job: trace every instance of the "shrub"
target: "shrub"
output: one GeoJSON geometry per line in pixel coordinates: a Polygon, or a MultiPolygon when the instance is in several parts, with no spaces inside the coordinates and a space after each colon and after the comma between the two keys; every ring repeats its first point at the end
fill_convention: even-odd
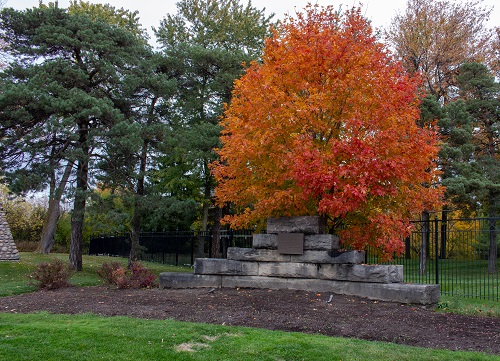
{"type": "Polygon", "coordinates": [[[101,265],[101,266],[97,271],[99,276],[105,284],[112,285],[116,285],[115,278],[116,278],[115,271],[123,267],[120,263],[116,262],[106,262],[101,265]]]}
{"type": "Polygon", "coordinates": [[[131,288],[151,288],[158,287],[156,280],[156,276],[139,262],[132,262],[130,269],[127,269],[118,262],[104,262],[98,272],[98,274],[105,284],[113,285],[120,289],[131,288]]]}
{"type": "Polygon", "coordinates": [[[131,269],[131,276],[130,280],[133,285],[133,288],[154,288],[159,286],[156,282],[156,277],[151,271],[146,268],[139,262],[133,262],[131,269]]]}
{"type": "Polygon", "coordinates": [[[38,289],[42,289],[49,290],[56,289],[69,286],[71,284],[68,282],[70,275],[70,271],[67,265],[62,261],[58,259],[54,259],[53,261],[49,262],[43,262],[38,264],[36,270],[29,276],[30,280],[29,284],[34,286],[38,289]]]}

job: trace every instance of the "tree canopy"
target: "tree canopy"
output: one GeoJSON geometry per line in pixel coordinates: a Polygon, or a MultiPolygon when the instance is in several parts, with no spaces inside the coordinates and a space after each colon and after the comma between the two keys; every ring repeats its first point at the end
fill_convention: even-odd
{"type": "Polygon", "coordinates": [[[481,0],[469,0],[461,3],[445,0],[408,0],[405,12],[394,17],[386,33],[388,39],[405,68],[414,73],[418,72],[422,74],[425,89],[441,103],[445,103],[454,97],[454,89],[456,85],[456,78],[460,65],[465,62],[478,61],[484,61],[488,56],[491,31],[485,27],[492,9],[481,6],[481,0]]]}
{"type": "Polygon", "coordinates": [[[260,57],[264,40],[268,32],[271,16],[266,16],[263,10],[255,8],[249,1],[245,6],[236,0],[182,0],[177,3],[177,13],[173,15],[168,14],[155,31],[163,54],[175,68],[175,76],[178,86],[177,91],[172,101],[170,117],[174,131],[164,144],[169,146],[164,158],[160,162],[157,177],[159,185],[163,190],[180,194],[180,189],[201,204],[201,228],[207,229],[209,209],[212,205],[212,194],[215,183],[207,165],[217,157],[213,149],[219,146],[220,127],[219,119],[223,112],[223,103],[230,103],[234,80],[242,75],[246,64],[260,57]],[[194,197],[191,192],[195,189],[202,192],[194,197]]]}
{"type": "Polygon", "coordinates": [[[320,214],[328,217],[340,235],[345,244],[361,249],[371,244],[387,256],[402,250],[401,236],[409,231],[409,218],[438,204],[442,191],[436,184],[438,172],[434,163],[438,150],[436,131],[417,127],[419,114],[419,78],[409,76],[376,39],[369,23],[356,8],[340,13],[329,7],[322,8],[309,5],[304,12],[279,24],[265,44],[262,63],[254,62],[236,83],[231,102],[221,123],[223,130],[221,138],[222,146],[218,151],[221,160],[213,163],[213,172],[217,180],[216,198],[219,205],[234,204],[236,214],[224,217],[234,228],[253,225],[270,216],[286,216],[320,214]]]}
{"type": "Polygon", "coordinates": [[[440,154],[443,164],[443,182],[446,186],[448,197],[455,206],[466,214],[484,212],[491,216],[497,216],[500,212],[500,185],[499,136],[498,131],[500,124],[500,85],[485,65],[477,63],[466,63],[461,67],[457,81],[462,99],[445,106],[446,116],[440,120],[439,125],[442,130],[444,143],[440,154]]]}

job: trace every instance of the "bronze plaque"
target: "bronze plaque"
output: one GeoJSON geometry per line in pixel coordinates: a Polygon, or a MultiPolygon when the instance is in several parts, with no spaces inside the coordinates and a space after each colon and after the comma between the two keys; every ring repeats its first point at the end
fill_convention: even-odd
{"type": "Polygon", "coordinates": [[[281,254],[298,255],[302,255],[304,248],[304,233],[278,233],[278,253],[281,254]]]}

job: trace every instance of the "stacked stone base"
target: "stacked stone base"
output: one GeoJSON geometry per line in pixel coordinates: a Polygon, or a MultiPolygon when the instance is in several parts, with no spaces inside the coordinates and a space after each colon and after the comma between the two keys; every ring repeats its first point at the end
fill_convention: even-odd
{"type": "Polygon", "coordinates": [[[5,216],[3,209],[0,204],[0,261],[16,261],[20,260],[20,256],[12,236],[7,222],[5,216]]]}
{"type": "Polygon", "coordinates": [[[253,238],[253,248],[229,248],[227,259],[195,259],[194,274],[165,272],[160,274],[160,287],[165,288],[247,288],[288,289],[357,296],[377,300],[426,305],[434,304],[439,301],[440,293],[438,285],[411,284],[403,283],[403,267],[394,265],[364,265],[365,252],[355,251],[340,252],[338,238],[331,235],[319,234],[320,226],[316,217],[297,217],[292,219],[269,219],[268,224],[268,234],[256,234],[253,238]],[[299,239],[299,245],[288,246],[299,239]],[[282,252],[292,252],[297,254],[288,254],[282,252]]]}
{"type": "Polygon", "coordinates": [[[346,295],[363,297],[368,299],[412,304],[433,305],[439,301],[439,288],[432,285],[398,283],[400,284],[384,284],[327,280],[282,278],[255,276],[238,276],[204,275],[185,273],[165,272],[160,275],[160,287],[173,289],[186,288],[257,288],[278,290],[285,289],[300,290],[304,291],[346,295]]]}

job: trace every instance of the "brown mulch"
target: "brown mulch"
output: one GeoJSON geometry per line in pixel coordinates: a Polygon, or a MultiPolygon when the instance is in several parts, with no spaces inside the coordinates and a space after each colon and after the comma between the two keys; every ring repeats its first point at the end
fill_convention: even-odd
{"type": "Polygon", "coordinates": [[[92,313],[104,316],[122,315],[150,319],[168,319],[224,325],[248,326],[276,330],[293,331],[390,342],[432,348],[488,352],[500,355],[500,318],[474,317],[439,312],[419,306],[368,300],[350,296],[333,295],[330,303],[330,294],[317,294],[309,292],[289,290],[235,289],[174,289],[121,290],[102,287],[70,287],[52,291],[42,291],[0,298],[0,312],[27,313],[42,311],[63,314],[92,313]]]}

